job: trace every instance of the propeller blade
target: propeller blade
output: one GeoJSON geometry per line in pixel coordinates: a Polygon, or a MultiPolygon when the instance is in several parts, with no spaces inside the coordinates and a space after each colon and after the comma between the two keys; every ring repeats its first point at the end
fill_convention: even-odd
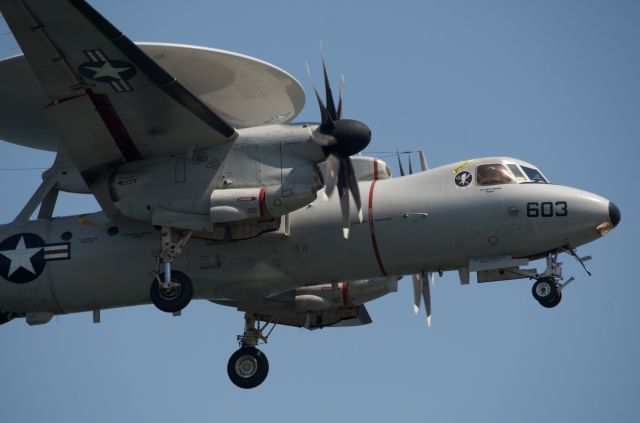
{"type": "Polygon", "coordinates": [[[341,119],[342,113],[342,102],[344,86],[345,79],[343,74],[341,75],[340,84],[339,99],[338,103],[337,114],[337,119],[341,119]]]}
{"type": "Polygon", "coordinates": [[[408,155],[409,169],[409,174],[412,175],[413,173],[411,157],[411,156],[410,152],[408,155]]]}
{"type": "Polygon", "coordinates": [[[349,189],[348,164],[346,163],[347,159],[341,159],[338,181],[338,190],[340,201],[342,214],[343,234],[344,238],[348,240],[349,234],[350,220],[349,189]]]}
{"type": "Polygon", "coordinates": [[[348,177],[349,188],[353,197],[355,203],[358,216],[360,223],[362,222],[362,207],[360,193],[359,189],[358,182],[352,162],[349,158],[345,159],[348,177]]]}
{"type": "Polygon", "coordinates": [[[405,176],[404,170],[402,165],[400,155],[399,150],[397,150],[397,156],[399,168],[401,176],[405,176]]]}
{"type": "Polygon", "coordinates": [[[327,104],[327,109],[329,114],[334,121],[338,119],[334,100],[328,76],[326,65],[323,56],[322,60],[323,72],[325,88],[325,92],[327,104]]]}
{"type": "Polygon", "coordinates": [[[339,173],[340,169],[340,159],[332,153],[326,160],[327,166],[325,186],[325,192],[327,196],[331,195],[338,182],[339,173]]]}
{"type": "Polygon", "coordinates": [[[414,301],[414,305],[413,309],[416,316],[419,312],[420,308],[421,297],[422,291],[422,273],[416,273],[412,275],[413,277],[413,285],[414,301]]]}
{"type": "Polygon", "coordinates": [[[329,129],[333,129],[333,120],[327,108],[321,98],[315,83],[312,77],[310,68],[307,62],[306,67],[308,75],[313,87],[316,98],[318,102],[321,114],[322,121],[321,128],[329,129]]]}
{"type": "Polygon", "coordinates": [[[423,300],[425,304],[425,308],[427,320],[428,327],[432,326],[431,325],[431,318],[432,314],[431,303],[431,297],[429,279],[431,279],[431,274],[429,274],[427,279],[422,279],[422,292],[423,300]]]}

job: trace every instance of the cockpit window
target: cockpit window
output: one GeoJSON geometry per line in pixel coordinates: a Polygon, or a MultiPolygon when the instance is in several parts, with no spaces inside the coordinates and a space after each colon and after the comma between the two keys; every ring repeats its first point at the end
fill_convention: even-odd
{"type": "Polygon", "coordinates": [[[524,174],[516,164],[507,164],[508,167],[511,171],[515,177],[518,182],[526,182],[527,178],[524,174]]]}
{"type": "Polygon", "coordinates": [[[487,164],[483,165],[479,165],[477,168],[477,181],[479,185],[488,185],[509,183],[513,181],[513,178],[508,170],[505,165],[501,164],[487,164]]]}
{"type": "Polygon", "coordinates": [[[523,166],[522,167],[523,171],[525,172],[528,177],[532,182],[541,183],[548,183],[548,182],[540,172],[536,169],[523,166]]]}

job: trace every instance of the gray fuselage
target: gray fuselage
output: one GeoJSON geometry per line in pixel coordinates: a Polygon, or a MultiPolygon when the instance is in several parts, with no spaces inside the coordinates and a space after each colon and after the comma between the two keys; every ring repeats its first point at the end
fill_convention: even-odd
{"type": "MultiPolygon", "coordinates": [[[[353,211],[350,239],[343,239],[337,196],[318,200],[290,214],[290,231],[279,230],[241,241],[215,241],[193,237],[176,260],[174,268],[186,274],[193,281],[195,298],[215,300],[258,300],[302,286],[329,282],[370,278],[385,275],[404,275],[422,271],[444,271],[467,267],[470,259],[501,256],[536,258],[561,247],[574,248],[600,237],[604,232],[596,228],[611,221],[609,201],[599,196],[569,187],[540,183],[513,183],[481,186],[474,183],[462,188],[454,184],[454,176],[461,166],[457,163],[399,178],[361,182],[363,221],[353,211]],[[530,213],[531,204],[542,204],[543,212],[530,213]]],[[[160,246],[160,232],[150,224],[123,217],[108,218],[102,213],[30,221],[22,226],[6,225],[0,226],[0,241],[21,234],[35,234],[49,247],[44,256],[32,255],[33,272],[24,268],[9,269],[6,255],[0,256],[3,271],[42,273],[27,283],[15,283],[0,277],[0,311],[16,313],[41,312],[61,314],[149,303],[149,288],[155,268],[155,258],[160,246]],[[58,244],[62,245],[62,256],[54,255],[58,244]],[[45,257],[63,257],[49,260],[45,257]]],[[[503,158],[477,160],[467,168],[503,158]]]]}

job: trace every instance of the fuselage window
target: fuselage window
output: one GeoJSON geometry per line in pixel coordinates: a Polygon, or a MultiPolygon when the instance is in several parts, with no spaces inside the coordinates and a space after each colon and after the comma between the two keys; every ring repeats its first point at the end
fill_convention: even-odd
{"type": "Polygon", "coordinates": [[[484,165],[479,165],[477,169],[477,181],[479,185],[486,185],[501,184],[513,182],[513,178],[508,170],[505,165],[501,164],[488,164],[484,165]]]}
{"type": "Polygon", "coordinates": [[[525,172],[528,177],[532,182],[541,183],[548,183],[548,182],[540,172],[536,169],[530,168],[523,166],[522,167],[523,171],[525,172]]]}
{"type": "Polygon", "coordinates": [[[523,182],[527,181],[527,177],[524,174],[516,164],[507,164],[508,167],[511,171],[515,177],[517,182],[523,182]]]}

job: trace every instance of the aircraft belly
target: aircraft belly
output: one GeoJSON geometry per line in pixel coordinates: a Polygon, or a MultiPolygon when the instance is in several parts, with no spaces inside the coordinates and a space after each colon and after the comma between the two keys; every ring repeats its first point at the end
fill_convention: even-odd
{"type": "Polygon", "coordinates": [[[261,299],[297,287],[294,279],[288,276],[282,258],[281,253],[286,242],[283,234],[267,233],[255,239],[224,243],[200,239],[191,239],[183,255],[176,262],[175,268],[183,271],[191,278],[194,285],[194,297],[215,300],[261,299]]]}

